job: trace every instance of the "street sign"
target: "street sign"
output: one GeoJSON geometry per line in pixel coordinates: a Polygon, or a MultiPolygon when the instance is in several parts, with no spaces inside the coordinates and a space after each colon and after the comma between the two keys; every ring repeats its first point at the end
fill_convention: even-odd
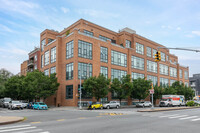
{"type": "Polygon", "coordinates": [[[149,92],[150,90],[150,94],[154,94],[154,89],[150,89],[149,92]]]}

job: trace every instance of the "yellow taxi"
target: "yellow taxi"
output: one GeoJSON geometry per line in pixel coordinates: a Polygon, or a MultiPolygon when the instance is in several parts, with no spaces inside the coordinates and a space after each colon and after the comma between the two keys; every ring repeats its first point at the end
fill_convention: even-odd
{"type": "Polygon", "coordinates": [[[88,106],[88,109],[94,109],[92,110],[99,109],[103,109],[103,105],[99,102],[93,102],[92,104],[88,106]]]}

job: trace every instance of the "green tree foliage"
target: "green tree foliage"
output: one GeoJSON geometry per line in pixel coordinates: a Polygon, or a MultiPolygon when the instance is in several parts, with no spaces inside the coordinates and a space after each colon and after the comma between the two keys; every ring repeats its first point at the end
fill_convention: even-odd
{"type": "Polygon", "coordinates": [[[140,101],[141,99],[145,99],[149,94],[149,89],[151,89],[151,82],[150,80],[146,80],[143,78],[144,79],[139,78],[138,79],[134,79],[132,83],[133,83],[133,87],[131,95],[131,97],[139,100],[140,101]]]}
{"type": "Polygon", "coordinates": [[[83,84],[83,88],[88,92],[94,97],[95,97],[98,102],[100,98],[104,98],[108,93],[108,91],[110,83],[110,79],[107,79],[107,78],[102,75],[104,74],[101,74],[97,77],[91,77],[85,80],[83,84]]]}
{"type": "Polygon", "coordinates": [[[154,91],[153,98],[155,103],[156,101],[156,99],[161,99],[164,92],[164,88],[161,86],[159,86],[155,85],[154,87],[154,91]]]}
{"type": "Polygon", "coordinates": [[[121,104],[121,100],[127,98],[129,96],[130,96],[132,89],[133,83],[132,85],[130,75],[125,75],[127,76],[123,76],[121,79],[121,83],[117,78],[113,79],[110,89],[110,90],[112,93],[116,93],[116,96],[120,101],[121,104]]]}

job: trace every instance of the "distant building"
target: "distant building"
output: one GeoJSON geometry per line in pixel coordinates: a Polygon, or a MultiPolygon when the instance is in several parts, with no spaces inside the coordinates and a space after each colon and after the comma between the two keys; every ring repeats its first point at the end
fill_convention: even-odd
{"type": "MultiPolygon", "coordinates": [[[[53,96],[47,98],[45,102],[49,105],[62,106],[77,106],[79,102],[79,98],[78,96],[80,85],[80,75],[83,83],[86,77],[97,76],[101,73],[105,75],[105,77],[113,79],[116,78],[120,79],[123,75],[130,74],[132,79],[141,78],[145,78],[152,81],[154,85],[170,85],[176,81],[179,81],[189,86],[189,68],[179,65],[177,56],[170,54],[168,49],[159,49],[161,52],[161,62],[155,62],[155,55],[159,47],[164,47],[164,46],[139,35],[133,30],[129,28],[125,28],[117,32],[108,29],[85,20],[81,19],[60,32],[46,29],[40,35],[40,48],[29,53],[28,71],[32,71],[37,68],[39,70],[45,73],[45,75],[49,75],[52,73],[57,73],[58,82],[60,83],[57,93],[53,96]]],[[[86,102],[93,101],[96,99],[86,96],[84,90],[82,92],[82,100],[86,102]]],[[[116,99],[114,94],[109,93],[104,99],[109,101],[116,99]]],[[[123,104],[132,104],[132,99],[127,100],[123,100],[123,104]]]]}
{"type": "Polygon", "coordinates": [[[190,87],[194,90],[195,90],[195,95],[198,96],[200,95],[200,74],[193,74],[193,77],[190,77],[189,80],[190,87]]]}

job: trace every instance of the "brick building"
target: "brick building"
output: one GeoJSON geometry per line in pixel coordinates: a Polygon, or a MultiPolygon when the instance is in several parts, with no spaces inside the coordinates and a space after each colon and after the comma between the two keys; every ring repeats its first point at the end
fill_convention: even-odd
{"type": "MultiPolygon", "coordinates": [[[[144,77],[153,81],[154,84],[162,85],[165,84],[169,85],[178,80],[188,85],[189,81],[188,77],[189,73],[189,67],[184,67],[179,65],[177,56],[170,54],[168,49],[159,49],[161,52],[161,62],[155,62],[154,56],[158,49],[158,47],[165,47],[159,44],[139,35],[133,30],[127,28],[121,29],[118,33],[82,19],[80,19],[69,27],[60,32],[46,29],[40,35],[40,48],[38,56],[38,62],[40,60],[40,67],[37,68],[42,71],[47,75],[56,72],[60,85],[56,95],[47,99],[46,104],[60,106],[77,106],[79,100],[77,96],[80,82],[80,74],[83,80],[84,78],[92,76],[98,76],[100,72],[110,79],[116,78],[120,79],[123,75],[130,74],[133,78],[144,77]]],[[[91,101],[92,99],[84,96],[84,90],[83,93],[83,101],[91,101]]],[[[132,99],[124,100],[124,104],[132,104],[132,99]]],[[[115,96],[110,94],[104,99],[111,100],[115,96]]]]}

